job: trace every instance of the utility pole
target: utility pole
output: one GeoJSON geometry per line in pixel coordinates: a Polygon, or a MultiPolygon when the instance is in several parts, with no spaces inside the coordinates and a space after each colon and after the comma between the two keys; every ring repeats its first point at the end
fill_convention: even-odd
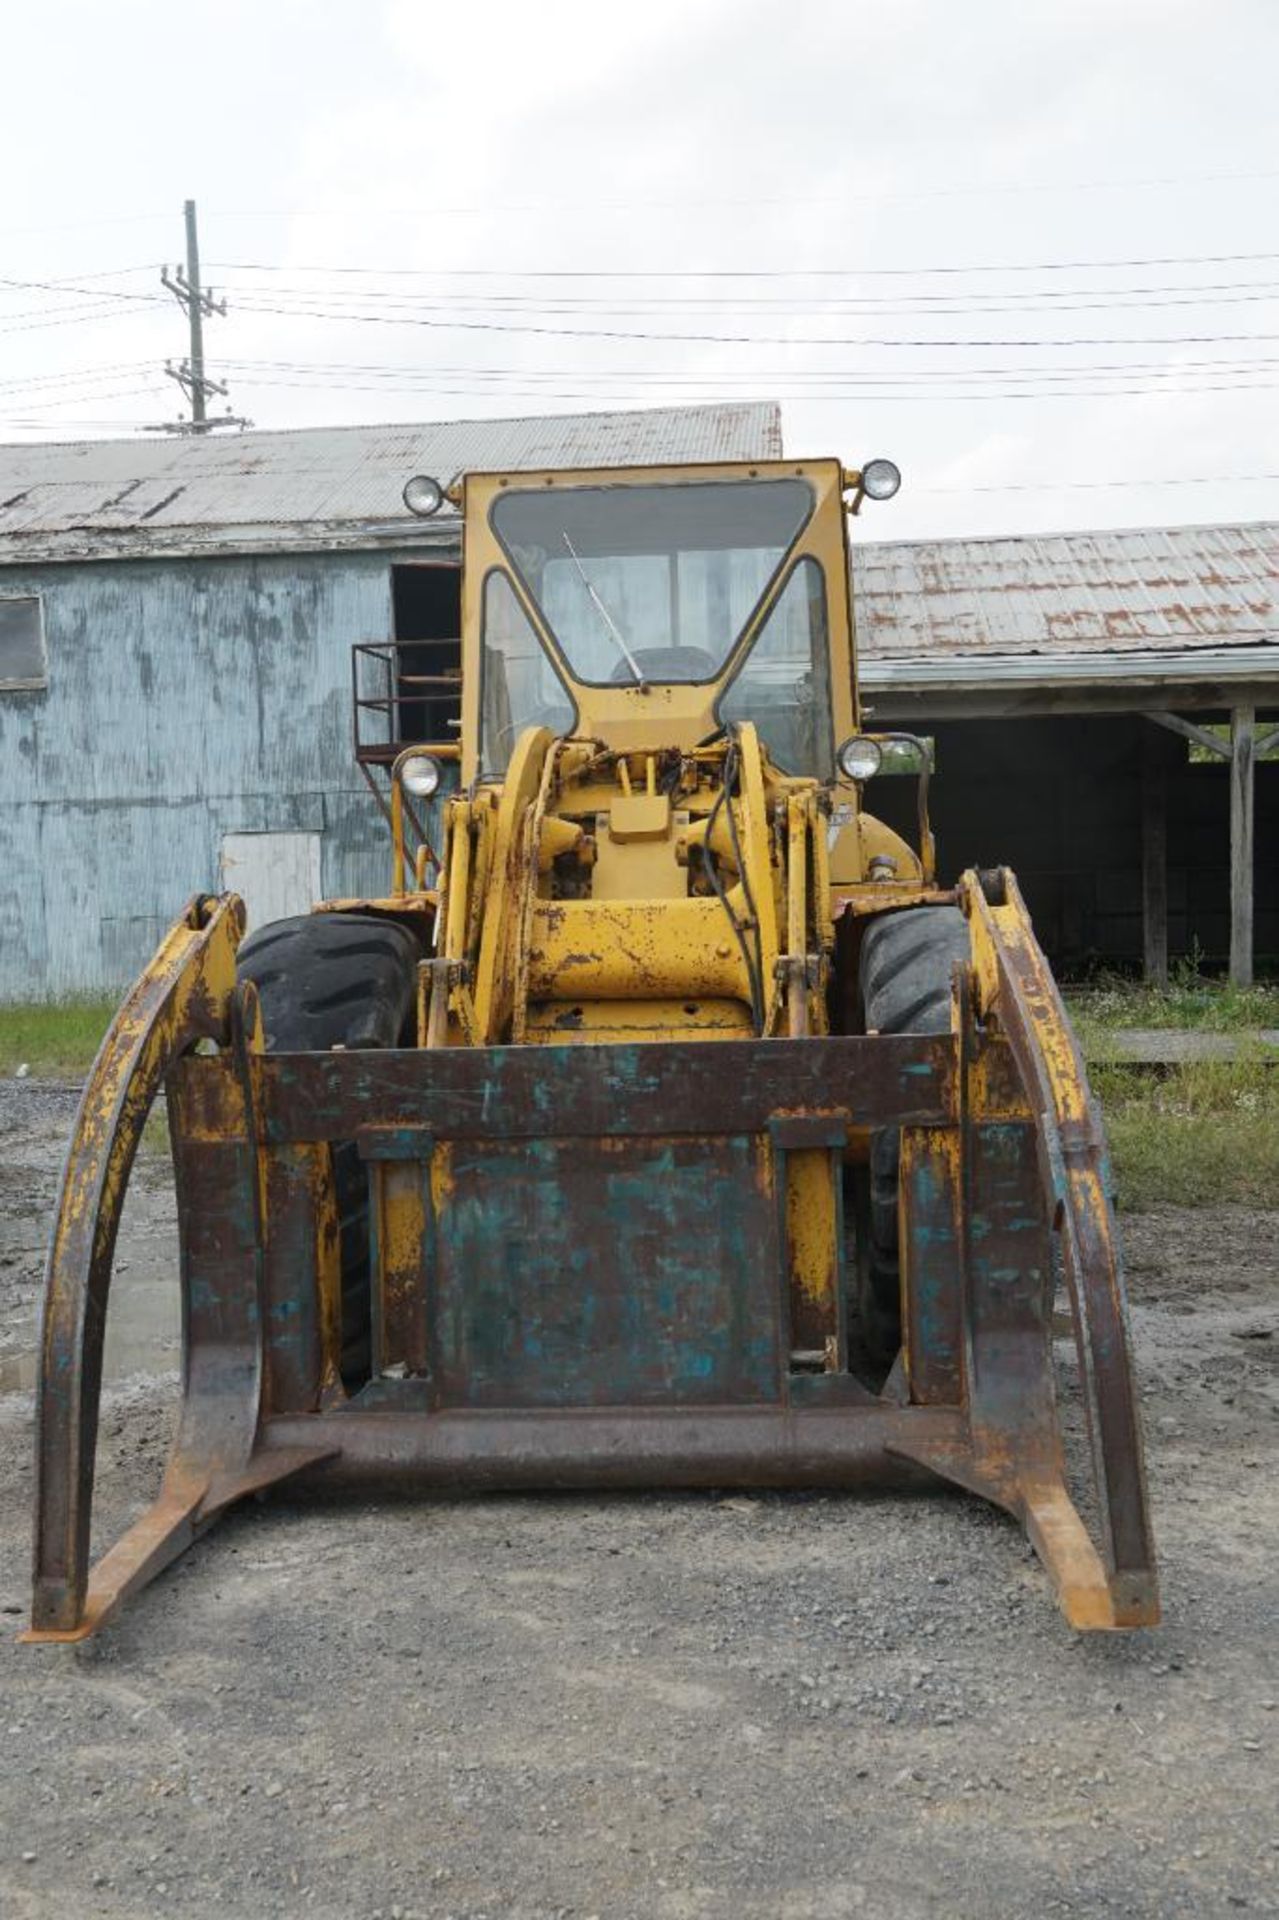
{"type": "Polygon", "coordinates": [[[165,371],[185,393],[191,406],[191,419],[165,423],[165,431],[201,435],[219,427],[248,427],[252,422],[232,415],[228,406],[226,414],[209,419],[206,403],[211,395],[227,396],[227,384],[211,379],[205,371],[203,324],[205,317],[226,316],[227,304],[202,288],[199,261],[196,203],[188,199],[184,204],[186,251],[186,265],[162,269],[161,284],[175,296],[187,314],[189,326],[189,355],[181,363],[166,362],[165,371]]]}

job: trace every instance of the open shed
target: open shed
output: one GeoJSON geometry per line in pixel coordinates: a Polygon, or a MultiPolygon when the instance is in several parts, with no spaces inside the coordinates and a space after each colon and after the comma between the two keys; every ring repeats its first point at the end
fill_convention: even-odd
{"type": "MultiPolygon", "coordinates": [[[[1002,861],[1016,870],[1042,942],[1061,968],[1100,961],[1140,964],[1151,980],[1166,980],[1170,953],[1228,965],[1236,982],[1251,981],[1255,964],[1279,962],[1279,525],[1257,524],[857,545],[854,556],[861,680],[874,728],[902,727],[935,740],[934,810],[941,872],[1002,861]]],[[[874,797],[879,811],[906,820],[905,798],[884,781],[874,797]]]]}

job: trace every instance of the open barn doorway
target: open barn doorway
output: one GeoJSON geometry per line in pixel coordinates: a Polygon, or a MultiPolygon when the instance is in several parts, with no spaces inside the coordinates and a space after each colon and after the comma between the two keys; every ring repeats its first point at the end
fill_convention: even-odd
{"type": "Polygon", "coordinates": [[[400,742],[446,742],[457,738],[461,715],[461,568],[456,563],[395,564],[392,568],[393,619],[396,654],[397,737],[400,742]]]}

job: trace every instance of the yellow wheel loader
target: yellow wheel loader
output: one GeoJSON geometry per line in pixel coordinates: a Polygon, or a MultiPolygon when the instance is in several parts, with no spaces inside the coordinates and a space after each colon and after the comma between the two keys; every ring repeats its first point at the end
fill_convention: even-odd
{"type": "MultiPolygon", "coordinates": [[[[448,739],[385,739],[392,882],[385,897],[331,902],[243,939],[238,898],[197,896],[121,1007],[88,1079],[51,1239],[42,1336],[32,1639],[86,1637],[238,1498],[284,1480],[464,1490],[959,1485],[1021,1520],[1076,1628],[1149,1625],[1159,1609],[1106,1147],[1077,1046],[1011,873],[971,871],[944,887],[934,873],[925,746],[863,729],[856,686],[848,545],[849,512],[897,490],[891,462],[850,471],[830,460],[464,476],[446,489],[420,475],[404,491],[415,512],[454,500],[465,528],[460,674],[434,676],[459,698],[448,739]],[[184,1345],[180,1420],[158,1500],[91,1570],[88,1550],[105,1314],[121,1203],[139,1133],[159,1089],[166,1089],[179,1204],[184,1345]],[[1068,1489],[1054,1387],[1054,1301],[1070,1316],[1095,1484],[1090,1531],[1068,1489]],[[919,807],[913,846],[867,810],[875,774],[888,754],[915,754],[919,807]]],[[[429,711],[411,676],[381,706],[385,714],[429,711]]]]}

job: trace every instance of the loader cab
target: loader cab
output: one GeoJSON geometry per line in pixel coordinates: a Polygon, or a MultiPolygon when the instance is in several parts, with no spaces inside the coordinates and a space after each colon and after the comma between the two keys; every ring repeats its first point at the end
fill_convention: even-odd
{"type": "Polygon", "coordinates": [[[520,733],[533,726],[597,741],[615,751],[694,747],[734,723],[752,720],[781,771],[826,782],[836,778],[835,749],[857,726],[842,466],[831,460],[516,475],[472,474],[463,483],[464,522],[462,780],[502,780],[520,733]]]}

